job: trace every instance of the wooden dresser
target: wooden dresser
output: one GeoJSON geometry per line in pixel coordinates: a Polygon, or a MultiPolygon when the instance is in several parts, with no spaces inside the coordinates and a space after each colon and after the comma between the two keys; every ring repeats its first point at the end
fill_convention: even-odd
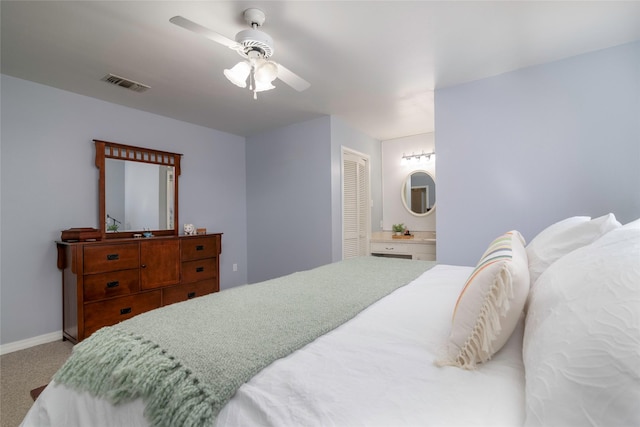
{"type": "Polygon", "coordinates": [[[155,308],[219,291],[219,256],[221,252],[221,233],[205,235],[140,238],[127,238],[88,242],[57,242],[58,256],[58,266],[62,271],[63,299],[63,338],[78,343],[103,326],[109,326],[155,308]]]}

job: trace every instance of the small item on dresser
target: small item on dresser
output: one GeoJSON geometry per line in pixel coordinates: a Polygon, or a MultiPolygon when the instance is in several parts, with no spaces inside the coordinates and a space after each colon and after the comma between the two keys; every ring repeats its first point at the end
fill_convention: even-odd
{"type": "Polygon", "coordinates": [[[133,233],[133,238],[142,238],[143,236],[143,235],[139,233],[135,233],[134,235],[133,233]]]}
{"type": "Polygon", "coordinates": [[[102,235],[101,231],[93,228],[85,227],[79,228],[72,228],[62,231],[61,236],[61,240],[66,242],[73,241],[84,241],[101,240],[102,235]]]}
{"type": "Polygon", "coordinates": [[[206,232],[206,228],[197,228],[196,233],[196,234],[201,235],[205,235],[207,231],[206,232]]]}
{"type": "Polygon", "coordinates": [[[196,233],[196,229],[194,225],[192,224],[184,224],[183,228],[184,230],[185,235],[195,235],[196,233]]]}

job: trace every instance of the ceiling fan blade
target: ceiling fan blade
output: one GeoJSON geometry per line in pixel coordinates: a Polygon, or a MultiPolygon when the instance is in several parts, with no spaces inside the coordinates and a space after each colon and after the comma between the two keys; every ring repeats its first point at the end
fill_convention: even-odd
{"type": "Polygon", "coordinates": [[[237,42],[209,29],[189,20],[181,16],[173,16],[169,21],[174,24],[181,27],[203,36],[211,40],[228,47],[232,49],[236,49],[240,46],[237,42]]]}
{"type": "Polygon", "coordinates": [[[303,91],[310,87],[310,83],[280,64],[276,63],[278,67],[278,71],[277,78],[281,80],[285,83],[293,88],[298,91],[303,91]]]}

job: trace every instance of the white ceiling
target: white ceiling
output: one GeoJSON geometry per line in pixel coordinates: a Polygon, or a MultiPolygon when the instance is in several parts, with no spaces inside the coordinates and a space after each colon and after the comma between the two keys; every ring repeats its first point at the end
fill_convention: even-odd
{"type": "Polygon", "coordinates": [[[1,28],[1,73],[243,136],[329,114],[334,115],[374,138],[383,140],[434,131],[433,90],[640,39],[640,2],[582,1],[487,2],[429,1],[199,1],[4,1],[0,2],[1,28]],[[233,86],[221,73],[242,59],[233,51],[170,23],[169,18],[178,14],[233,39],[237,32],[247,27],[242,18],[243,9],[257,6],[268,15],[263,30],[275,40],[275,52],[272,58],[309,81],[312,87],[299,93],[276,79],[276,90],[260,93],[254,102],[251,91],[233,86]],[[137,93],[100,81],[108,72],[152,86],[147,92],[137,93]]]}

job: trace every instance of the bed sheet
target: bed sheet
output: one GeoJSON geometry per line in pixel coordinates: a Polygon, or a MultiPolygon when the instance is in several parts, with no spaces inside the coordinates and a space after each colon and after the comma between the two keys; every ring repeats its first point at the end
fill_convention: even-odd
{"type": "MultiPolygon", "coordinates": [[[[442,355],[450,329],[452,311],[460,290],[473,268],[456,266],[438,265],[407,285],[369,307],[353,319],[288,356],[273,363],[241,387],[215,420],[218,426],[471,426],[475,425],[518,426],[524,423],[524,370],[522,362],[522,321],[509,341],[491,361],[474,371],[467,371],[454,367],[437,367],[433,362],[442,355]]],[[[144,406],[141,400],[114,407],[107,402],[53,383],[40,396],[23,422],[22,426],[148,426],[143,414],[144,406]]]]}

